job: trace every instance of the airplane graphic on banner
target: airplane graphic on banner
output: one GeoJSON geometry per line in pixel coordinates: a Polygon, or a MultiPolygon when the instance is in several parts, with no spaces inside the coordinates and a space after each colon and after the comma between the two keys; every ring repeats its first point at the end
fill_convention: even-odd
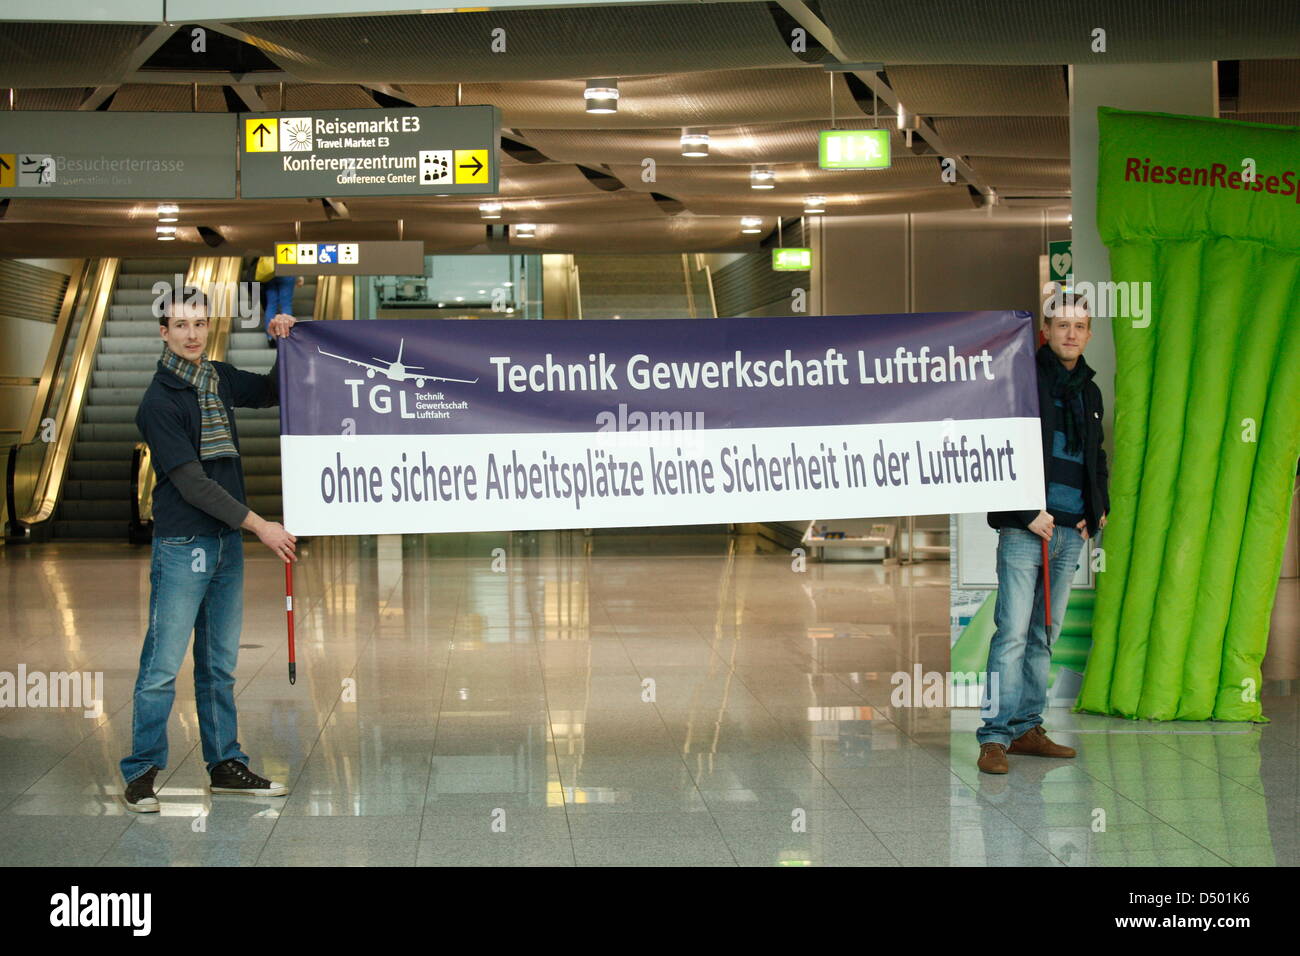
{"type": "Polygon", "coordinates": [[[399,343],[399,350],[396,360],[390,362],[376,357],[372,357],[377,364],[327,352],[318,346],[319,353],[366,369],[367,378],[374,378],[377,373],[381,373],[390,380],[399,382],[411,380],[415,381],[416,387],[423,387],[426,381],[438,381],[474,384],[479,379],[467,380],[426,374],[421,366],[407,365],[402,362],[402,354],[404,347],[404,338],[399,343]],[[413,373],[411,369],[420,370],[413,373]]]}

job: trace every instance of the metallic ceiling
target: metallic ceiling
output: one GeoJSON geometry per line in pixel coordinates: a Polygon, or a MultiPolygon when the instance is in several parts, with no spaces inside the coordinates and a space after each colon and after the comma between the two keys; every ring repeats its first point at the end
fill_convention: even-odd
{"type": "MultiPolygon", "coordinates": [[[[14,108],[226,112],[237,84],[271,110],[368,108],[400,100],[421,106],[492,103],[502,111],[503,136],[525,152],[501,151],[502,223],[536,222],[536,240],[512,240],[512,246],[583,251],[665,251],[756,248],[756,239],[739,234],[737,216],[799,217],[806,194],[826,195],[828,216],[969,209],[980,204],[976,190],[940,179],[940,158],[919,137],[909,151],[891,110],[874,104],[862,81],[820,67],[827,54],[811,36],[806,50],[791,49],[791,3],[731,2],[274,20],[205,25],[261,50],[277,71],[243,74],[161,71],[148,58],[167,33],[148,26],[51,23],[0,23],[0,87],[11,87],[14,108]],[[884,171],[827,172],[816,166],[817,133],[832,128],[890,128],[895,162],[884,171]],[[617,76],[622,99],[615,115],[585,114],[581,95],[586,79],[617,76]],[[712,141],[707,158],[682,158],[679,137],[685,127],[708,129],[712,141]],[[759,163],[775,167],[776,189],[751,190],[749,169],[759,163]]],[[[1229,118],[1300,126],[1300,2],[1173,0],[974,4],[954,0],[822,0],[813,4],[845,55],[884,64],[883,79],[909,111],[924,118],[946,146],[1007,204],[1064,207],[1070,193],[1067,65],[1074,63],[1237,59],[1235,101],[1225,93],[1229,118]],[[1092,30],[1106,29],[1107,53],[1092,53],[1092,30]]],[[[15,200],[0,205],[0,255],[60,255],[93,250],[190,255],[207,250],[195,226],[214,228],[228,251],[261,249],[300,230],[304,238],[395,238],[398,228],[440,250],[485,250],[492,245],[474,199],[346,199],[347,219],[329,219],[320,200],[182,202],[178,242],[163,248],[153,239],[153,206],[145,202],[15,200]]]]}

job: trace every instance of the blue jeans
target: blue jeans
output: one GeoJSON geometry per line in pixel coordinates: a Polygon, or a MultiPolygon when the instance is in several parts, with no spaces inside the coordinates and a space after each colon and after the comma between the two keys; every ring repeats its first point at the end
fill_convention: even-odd
{"type": "Polygon", "coordinates": [[[277,276],[272,278],[264,284],[266,288],[266,303],[264,309],[264,317],[267,322],[279,314],[287,314],[292,315],[292,302],[297,280],[295,276],[277,276]]]}
{"type": "Polygon", "coordinates": [[[153,767],[166,768],[168,754],[167,725],[175,695],[175,680],[183,662],[190,637],[194,633],[194,680],[202,750],[208,770],[229,759],[248,761],[237,740],[237,716],[233,692],[235,668],[242,625],[243,571],[243,547],[240,532],[228,529],[216,536],[154,537],[152,547],[149,625],[144,641],[133,699],[132,754],[120,762],[121,772],[128,783],[153,767]]]}
{"type": "Polygon", "coordinates": [[[996,742],[1005,746],[1041,723],[1046,701],[1051,651],[1059,632],[1079,559],[1083,537],[1075,527],[1056,527],[1049,545],[1052,623],[1050,638],[1044,623],[1042,574],[1042,539],[1030,531],[1016,528],[1001,528],[997,554],[998,591],[995,608],[995,632],[991,641],[987,667],[991,697],[993,676],[997,679],[997,709],[976,732],[979,743],[996,742]]]}

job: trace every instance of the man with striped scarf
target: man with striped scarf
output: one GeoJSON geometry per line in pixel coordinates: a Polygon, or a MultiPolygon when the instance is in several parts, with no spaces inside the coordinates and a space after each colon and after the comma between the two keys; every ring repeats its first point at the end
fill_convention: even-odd
{"type": "MultiPolygon", "coordinates": [[[[168,759],[167,725],[175,695],[175,683],[193,631],[194,681],[202,751],[213,792],[282,797],[289,790],[252,772],[237,739],[237,718],[233,689],[242,622],[243,546],[240,528],[250,530],[283,561],[296,560],[295,538],[278,523],[264,520],[247,506],[234,407],[269,407],[278,404],[278,363],[264,376],[207,359],[208,303],[198,289],[183,288],[163,300],[159,326],[163,347],[156,373],[139,406],[136,423],[150,449],[155,476],[149,617],[133,699],[132,753],[121,762],[127,808],[136,812],[158,812],[159,805],[152,783],[168,759]]],[[[295,319],[283,314],[271,320],[270,331],[282,338],[289,334],[295,319]]]]}

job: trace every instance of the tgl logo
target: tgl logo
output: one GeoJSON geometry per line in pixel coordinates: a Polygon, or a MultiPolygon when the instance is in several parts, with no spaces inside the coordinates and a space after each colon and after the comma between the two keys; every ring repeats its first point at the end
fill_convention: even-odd
{"type": "MultiPolygon", "coordinates": [[[[423,366],[408,365],[403,362],[404,338],[399,343],[397,358],[391,361],[375,357],[370,362],[326,351],[318,347],[318,353],[366,369],[366,379],[373,379],[379,374],[394,382],[414,381],[416,388],[423,388],[427,381],[457,382],[467,384],[475,384],[479,379],[467,380],[434,375],[426,373],[423,366]]],[[[381,383],[372,386],[368,393],[368,401],[371,409],[380,415],[392,412],[391,386],[381,383]]],[[[351,388],[352,408],[360,408],[360,387],[366,383],[365,379],[345,379],[343,383],[351,388]]],[[[408,407],[407,392],[399,391],[400,416],[404,418],[423,417],[408,407]]],[[[428,394],[416,394],[417,401],[440,401],[444,398],[442,392],[428,394]]]]}

